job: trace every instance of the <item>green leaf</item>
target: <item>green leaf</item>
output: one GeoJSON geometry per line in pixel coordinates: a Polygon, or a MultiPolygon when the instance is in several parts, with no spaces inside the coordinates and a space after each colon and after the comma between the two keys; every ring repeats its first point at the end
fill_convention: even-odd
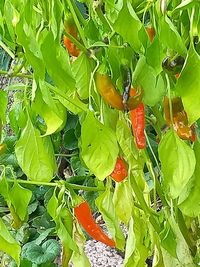
{"type": "Polygon", "coordinates": [[[10,233],[3,222],[3,221],[0,217],[0,250],[11,256],[16,262],[19,267],[20,262],[20,258],[21,248],[20,246],[10,233]]]}
{"type": "Polygon", "coordinates": [[[159,145],[159,156],[161,163],[161,167],[163,175],[163,183],[166,188],[166,195],[169,191],[169,196],[174,199],[178,197],[181,193],[181,192],[192,176],[194,172],[196,162],[194,152],[183,140],[181,140],[173,130],[169,130],[164,136],[161,141],[159,145]]]}
{"type": "Polygon", "coordinates": [[[77,148],[78,148],[78,141],[75,135],[75,129],[71,129],[67,131],[65,131],[64,136],[64,147],[69,150],[73,150],[77,148]]]}
{"type": "Polygon", "coordinates": [[[11,189],[10,193],[10,197],[11,201],[16,213],[19,217],[21,221],[24,221],[26,219],[28,211],[28,206],[32,196],[32,192],[29,190],[25,188],[24,188],[18,184],[16,179],[15,178],[13,187],[11,189]]]}
{"type": "Polygon", "coordinates": [[[8,203],[10,200],[10,194],[9,196],[10,190],[9,185],[6,179],[5,174],[5,170],[6,169],[2,170],[0,178],[0,193],[8,203]]]}
{"type": "Polygon", "coordinates": [[[187,8],[191,7],[199,2],[195,0],[184,0],[181,2],[182,3],[178,5],[173,12],[179,10],[187,9],[187,8]]]}
{"type": "Polygon", "coordinates": [[[177,246],[176,237],[171,228],[168,222],[164,226],[164,228],[159,234],[161,240],[161,244],[162,248],[164,248],[172,257],[176,258],[176,250],[177,246]]]}
{"type": "Polygon", "coordinates": [[[54,103],[52,104],[54,105],[50,106],[44,102],[40,90],[38,90],[37,89],[36,94],[34,101],[33,108],[36,112],[38,114],[43,118],[47,126],[47,129],[45,134],[44,135],[44,136],[49,135],[57,131],[60,131],[65,125],[67,117],[67,113],[66,109],[58,100],[54,100],[52,99],[54,103]]]}
{"type": "Polygon", "coordinates": [[[195,51],[193,46],[191,44],[185,64],[181,73],[181,75],[177,82],[176,89],[178,93],[182,98],[184,107],[187,113],[189,120],[190,123],[192,123],[198,119],[200,118],[200,111],[199,107],[200,103],[200,78],[199,80],[200,74],[200,57],[195,51]]]}
{"type": "Polygon", "coordinates": [[[27,60],[31,65],[33,67],[35,76],[38,78],[44,79],[45,71],[44,65],[43,61],[42,56],[38,42],[37,42],[35,34],[30,26],[25,19],[25,17],[24,13],[22,14],[21,15],[20,20],[16,27],[17,41],[20,44],[24,47],[25,53],[27,60]]]}
{"type": "Polygon", "coordinates": [[[130,184],[128,180],[126,180],[120,183],[116,183],[113,198],[113,202],[115,207],[116,213],[119,219],[127,225],[131,217],[133,204],[132,191],[130,184]]]}
{"type": "Polygon", "coordinates": [[[52,162],[51,157],[53,155],[49,155],[47,150],[44,144],[44,139],[40,135],[39,131],[33,127],[30,118],[28,118],[27,125],[23,130],[19,140],[17,142],[15,147],[15,151],[18,162],[20,166],[29,179],[35,181],[40,181],[49,182],[53,178],[53,174],[55,166],[52,162]]]}
{"type": "Polygon", "coordinates": [[[188,196],[183,202],[179,204],[179,207],[183,214],[187,215],[185,216],[195,217],[199,216],[200,212],[199,198],[200,192],[200,144],[199,142],[195,142],[194,149],[196,160],[196,165],[193,177],[193,180],[191,185],[185,185],[187,186],[189,191],[188,196]]]}
{"type": "Polygon", "coordinates": [[[73,92],[75,89],[75,81],[72,75],[71,69],[70,68],[69,57],[66,51],[60,45],[56,44],[53,38],[53,34],[50,32],[44,32],[44,37],[41,44],[41,49],[46,68],[48,73],[51,77],[55,83],[55,84],[59,89],[60,90],[64,92],[68,91],[73,92]]]}
{"type": "Polygon", "coordinates": [[[91,266],[87,256],[86,255],[84,249],[85,242],[85,238],[78,224],[76,222],[75,224],[74,239],[78,246],[79,250],[80,251],[74,251],[72,255],[71,261],[72,261],[74,267],[81,267],[79,266],[89,267],[91,266]]]}
{"type": "Polygon", "coordinates": [[[185,239],[182,234],[174,217],[173,216],[169,216],[168,218],[168,222],[169,222],[172,229],[174,233],[177,244],[176,251],[176,258],[173,257],[169,254],[163,251],[162,246],[161,248],[163,255],[163,261],[166,267],[167,266],[187,267],[195,267],[195,265],[193,261],[193,258],[191,254],[190,249],[187,244],[185,239]]]}
{"type": "Polygon", "coordinates": [[[91,76],[92,72],[94,68],[94,61],[88,57],[85,53],[81,53],[81,55],[76,59],[72,65],[72,71],[74,75],[74,77],[76,81],[76,85],[77,91],[81,99],[87,99],[89,96],[89,91],[91,76]]]}
{"type": "Polygon", "coordinates": [[[131,130],[126,123],[124,119],[118,119],[116,130],[117,140],[124,155],[124,158],[130,163],[132,171],[133,170],[143,169],[142,168],[142,164],[139,158],[138,151],[135,146],[134,141],[133,135],[131,132],[131,130]]]}
{"type": "Polygon", "coordinates": [[[136,84],[140,84],[144,90],[144,103],[150,106],[154,106],[156,103],[160,101],[163,96],[165,92],[165,85],[163,79],[161,75],[156,76],[156,71],[149,65],[146,62],[146,58],[143,56],[141,56],[137,64],[135,71],[133,75],[133,81],[137,82],[136,83],[136,84]]]}
{"type": "Polygon", "coordinates": [[[8,97],[6,92],[2,90],[0,90],[0,118],[5,124],[6,122],[6,112],[8,101],[8,97]]]}
{"type": "Polygon", "coordinates": [[[47,210],[50,215],[54,220],[55,221],[56,219],[56,215],[57,217],[56,211],[58,207],[58,200],[55,194],[55,189],[54,192],[47,205],[47,210]]]}
{"type": "Polygon", "coordinates": [[[133,211],[133,216],[130,221],[129,224],[128,238],[126,243],[126,247],[124,263],[124,267],[136,267],[145,266],[145,262],[148,256],[148,250],[146,246],[145,248],[145,239],[147,239],[148,238],[147,233],[147,229],[146,224],[139,211],[133,211]]]}
{"type": "Polygon", "coordinates": [[[155,71],[155,75],[158,75],[162,70],[162,62],[165,55],[162,50],[162,47],[159,39],[158,36],[155,36],[153,41],[151,45],[146,49],[146,61],[148,65],[152,67],[155,71]]]}
{"type": "Polygon", "coordinates": [[[28,247],[25,254],[25,258],[26,258],[30,261],[37,264],[40,264],[53,261],[59,254],[60,252],[60,247],[57,241],[52,239],[50,239],[48,240],[40,246],[36,244],[30,244],[32,245],[28,247]]]}
{"type": "Polygon", "coordinates": [[[160,20],[160,40],[165,47],[173,49],[174,51],[184,56],[187,52],[187,51],[182,39],[174,25],[171,21],[167,16],[162,16],[160,20]]]}
{"type": "Polygon", "coordinates": [[[89,112],[86,117],[82,125],[81,138],[81,155],[86,165],[94,175],[101,180],[104,180],[113,170],[115,165],[119,150],[115,134],[111,129],[106,127],[97,120],[91,112],[89,112]]]}
{"type": "Polygon", "coordinates": [[[109,232],[116,242],[117,249],[124,250],[125,240],[125,238],[122,231],[120,227],[120,224],[118,218],[116,214],[115,208],[113,202],[113,194],[110,189],[110,185],[107,184],[106,191],[103,193],[99,195],[95,202],[97,206],[99,211],[100,211],[105,222],[109,232]]]}
{"type": "Polygon", "coordinates": [[[140,52],[142,47],[141,46],[141,42],[139,38],[139,32],[142,27],[142,24],[136,14],[130,2],[126,1],[124,1],[124,3],[123,7],[120,11],[116,20],[113,26],[113,27],[117,33],[118,33],[123,37],[124,41],[124,42],[128,42],[133,48],[136,52],[140,52]]]}

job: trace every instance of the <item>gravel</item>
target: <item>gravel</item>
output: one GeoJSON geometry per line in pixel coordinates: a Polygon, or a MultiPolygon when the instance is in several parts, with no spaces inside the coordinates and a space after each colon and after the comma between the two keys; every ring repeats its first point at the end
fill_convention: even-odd
{"type": "Polygon", "coordinates": [[[117,253],[116,249],[110,248],[100,242],[92,240],[88,240],[86,243],[85,248],[85,252],[88,257],[92,267],[99,267],[103,266],[110,267],[119,267],[123,266],[123,258],[119,255],[117,253]]]}

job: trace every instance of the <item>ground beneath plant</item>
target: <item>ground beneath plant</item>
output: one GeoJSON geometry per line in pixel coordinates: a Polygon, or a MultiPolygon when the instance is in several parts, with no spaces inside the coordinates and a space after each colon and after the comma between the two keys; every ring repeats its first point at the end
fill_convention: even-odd
{"type": "Polygon", "coordinates": [[[88,240],[86,243],[85,247],[85,251],[88,257],[92,267],[102,267],[100,266],[109,267],[118,267],[123,266],[123,259],[116,250],[105,245],[100,242],[99,242],[92,240],[88,240]]]}

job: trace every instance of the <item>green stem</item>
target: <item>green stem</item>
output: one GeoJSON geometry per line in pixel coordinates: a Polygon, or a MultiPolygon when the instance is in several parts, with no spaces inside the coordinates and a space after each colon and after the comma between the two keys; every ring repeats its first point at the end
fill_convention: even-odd
{"type": "Polygon", "coordinates": [[[55,156],[64,157],[72,157],[77,155],[80,153],[73,153],[71,154],[55,154],[55,156]]]}
{"type": "Polygon", "coordinates": [[[70,0],[66,0],[67,3],[72,14],[74,21],[76,25],[81,38],[85,47],[88,47],[84,32],[80,25],[79,21],[76,14],[72,4],[72,1],[70,0]]]}
{"type": "MultiPolygon", "coordinates": [[[[56,183],[50,182],[34,181],[25,180],[17,179],[17,182],[21,184],[25,184],[41,186],[48,186],[55,187],[59,186],[59,181],[56,183]]],[[[65,186],[70,189],[80,190],[87,191],[103,191],[103,189],[100,189],[96,187],[90,187],[84,186],[73,184],[67,183],[69,182],[64,182],[65,186]]],[[[13,183],[14,181],[15,180],[9,179],[7,179],[8,182],[13,183]]]]}
{"type": "Polygon", "coordinates": [[[157,176],[156,175],[153,169],[151,160],[150,160],[149,156],[145,150],[144,155],[144,156],[147,168],[152,176],[155,183],[155,185],[154,185],[156,188],[158,194],[164,206],[168,206],[168,205],[167,201],[166,201],[160,185],[160,183],[157,176]]]}
{"type": "Polygon", "coordinates": [[[15,56],[13,52],[0,40],[0,45],[7,54],[13,59],[15,58],[15,56]]]}
{"type": "Polygon", "coordinates": [[[6,71],[2,70],[0,70],[0,75],[3,74],[1,75],[5,75],[9,77],[17,77],[24,78],[33,79],[33,75],[26,74],[22,73],[10,73],[6,71]]]}
{"type": "Polygon", "coordinates": [[[77,46],[80,50],[86,53],[89,51],[75,38],[67,32],[65,30],[65,35],[77,46]]]}

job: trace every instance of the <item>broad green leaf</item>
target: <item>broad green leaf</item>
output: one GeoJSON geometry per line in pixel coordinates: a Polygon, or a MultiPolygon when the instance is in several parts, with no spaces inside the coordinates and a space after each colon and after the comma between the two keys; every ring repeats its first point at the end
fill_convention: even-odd
{"type": "Polygon", "coordinates": [[[21,221],[24,221],[26,219],[28,211],[28,206],[32,196],[32,192],[29,190],[25,188],[24,188],[17,183],[16,179],[15,178],[13,187],[11,189],[10,193],[10,197],[11,201],[16,213],[19,217],[21,221]]]}
{"type": "Polygon", "coordinates": [[[89,96],[89,91],[91,76],[92,72],[94,68],[94,63],[92,59],[88,58],[88,56],[84,53],[82,53],[74,62],[72,65],[72,72],[73,72],[76,83],[77,92],[81,99],[87,99],[89,96]]]}
{"type": "Polygon", "coordinates": [[[45,71],[43,60],[39,45],[36,39],[36,36],[31,27],[27,22],[24,17],[24,14],[21,14],[21,17],[19,22],[16,27],[17,41],[20,44],[24,47],[25,53],[27,60],[31,65],[33,67],[36,78],[39,78],[44,79],[45,71]]]}
{"type": "Polygon", "coordinates": [[[52,261],[53,260],[59,255],[60,251],[60,247],[58,241],[51,239],[48,240],[40,246],[36,244],[33,243],[28,247],[24,256],[30,261],[37,264],[40,264],[52,261]]]}
{"type": "Polygon", "coordinates": [[[188,54],[184,67],[181,73],[181,75],[177,82],[176,89],[178,93],[182,98],[184,107],[187,113],[189,120],[190,123],[192,123],[198,119],[200,118],[200,111],[199,107],[200,103],[200,78],[199,80],[200,74],[200,57],[195,51],[193,46],[191,44],[188,54]]]}
{"type": "Polygon", "coordinates": [[[53,177],[53,173],[55,167],[51,159],[52,155],[49,155],[47,150],[45,148],[44,141],[42,137],[40,136],[40,132],[34,128],[31,121],[29,117],[26,125],[21,134],[20,138],[17,142],[15,147],[15,151],[18,162],[20,166],[29,179],[35,181],[41,181],[50,182],[53,177]]]}
{"type": "Polygon", "coordinates": [[[163,229],[159,234],[159,235],[161,242],[161,247],[165,249],[171,256],[176,258],[176,252],[177,244],[175,235],[172,230],[171,227],[167,221],[163,229]]]}
{"type": "MultiPolygon", "coordinates": [[[[193,258],[191,254],[190,249],[187,244],[185,239],[182,234],[174,217],[173,216],[169,216],[171,217],[168,217],[168,220],[174,233],[176,237],[177,246],[176,251],[176,258],[173,257],[169,254],[164,252],[163,257],[163,259],[165,266],[169,266],[186,267],[193,267],[197,266],[193,263],[193,258]],[[169,264],[171,263],[172,265],[169,264]]],[[[163,253],[163,249],[161,247],[162,251],[163,253]]]]}
{"type": "Polygon", "coordinates": [[[142,23],[141,22],[137,16],[130,2],[126,1],[125,0],[123,6],[120,11],[116,20],[113,27],[114,27],[115,31],[121,35],[123,37],[124,41],[129,43],[133,48],[136,52],[142,51],[141,50],[141,43],[139,37],[139,32],[142,27],[142,23]]]}
{"type": "Polygon", "coordinates": [[[182,39],[174,25],[171,21],[167,16],[162,16],[160,20],[160,40],[165,47],[173,49],[174,51],[184,56],[187,52],[187,51],[182,39]]]}
{"type": "Polygon", "coordinates": [[[156,71],[151,66],[147,64],[145,56],[141,56],[137,64],[135,71],[133,75],[133,79],[137,84],[141,85],[144,90],[144,103],[150,106],[154,106],[156,103],[160,101],[163,96],[165,92],[165,85],[163,79],[161,75],[156,75],[156,71]]]}
{"type": "Polygon", "coordinates": [[[120,183],[116,183],[113,198],[113,202],[115,207],[116,213],[119,219],[127,225],[131,217],[133,204],[132,190],[130,186],[130,184],[128,180],[126,180],[120,183]]]}
{"type": "Polygon", "coordinates": [[[70,212],[68,211],[66,207],[58,206],[59,202],[56,196],[54,191],[53,195],[49,201],[47,206],[47,210],[51,217],[52,217],[56,224],[56,231],[59,238],[65,251],[66,252],[70,250],[77,251],[79,251],[78,250],[77,246],[72,237],[72,216],[70,212]]]}
{"type": "Polygon", "coordinates": [[[75,81],[72,75],[71,69],[70,68],[69,57],[66,51],[61,46],[61,45],[55,43],[53,36],[51,32],[44,32],[44,37],[41,44],[41,48],[42,54],[48,74],[50,75],[54,82],[57,87],[63,92],[69,91],[72,92],[75,90],[75,81]]]}
{"type": "Polygon", "coordinates": [[[165,55],[162,50],[162,47],[159,39],[158,36],[155,36],[153,41],[151,45],[146,49],[146,61],[148,65],[152,67],[155,71],[155,74],[158,75],[162,70],[162,62],[165,55]]]}
{"type": "Polygon", "coordinates": [[[188,186],[187,184],[189,191],[188,196],[183,202],[179,204],[179,207],[183,214],[187,215],[185,216],[195,217],[199,216],[200,212],[199,198],[200,192],[200,143],[195,141],[194,150],[196,158],[196,165],[193,177],[193,180],[192,185],[188,186]]]}
{"type": "Polygon", "coordinates": [[[72,92],[65,92],[67,93],[62,92],[57,88],[46,82],[42,81],[40,81],[40,86],[43,97],[43,99],[48,106],[52,107],[53,111],[58,115],[59,115],[59,111],[55,103],[56,103],[51,94],[51,92],[55,93],[55,97],[70,111],[75,114],[77,114],[83,111],[86,111],[87,109],[87,105],[82,102],[77,95],[76,92],[70,93],[72,92]]]}
{"type": "Polygon", "coordinates": [[[7,27],[9,34],[13,42],[14,42],[15,38],[15,34],[13,24],[13,18],[16,12],[17,12],[12,4],[12,1],[8,0],[6,0],[4,6],[4,17],[7,27]]]}
{"type": "Polygon", "coordinates": [[[148,238],[146,222],[143,219],[141,215],[138,211],[133,211],[133,216],[130,220],[129,225],[128,238],[126,244],[125,256],[124,263],[124,267],[135,267],[146,266],[145,262],[148,256],[148,250],[146,246],[145,245],[145,239],[147,239],[148,238]]]}
{"type": "Polygon", "coordinates": [[[44,120],[47,126],[47,129],[44,135],[44,136],[49,135],[57,131],[58,131],[62,130],[65,125],[67,117],[67,113],[66,109],[58,100],[54,100],[52,99],[54,103],[54,105],[50,106],[44,102],[40,90],[37,90],[36,95],[34,101],[33,107],[36,113],[40,115],[44,120]]]}
{"type": "Polygon", "coordinates": [[[161,163],[161,167],[163,175],[163,183],[166,189],[165,193],[167,194],[169,191],[169,196],[174,199],[178,197],[181,193],[181,192],[192,176],[194,172],[196,162],[194,152],[184,141],[180,139],[176,133],[172,130],[169,130],[164,136],[161,141],[159,145],[159,156],[161,163]]]}
{"type": "Polygon", "coordinates": [[[108,184],[105,192],[99,195],[95,202],[97,206],[99,211],[100,211],[105,222],[109,232],[114,239],[116,243],[117,248],[121,250],[124,250],[125,240],[125,238],[122,231],[120,227],[120,223],[118,218],[116,214],[115,208],[113,202],[113,194],[110,189],[110,187],[108,184]]]}
{"type": "Polygon", "coordinates": [[[20,258],[21,248],[20,246],[10,233],[3,222],[3,221],[0,217],[0,250],[11,256],[16,262],[19,267],[20,262],[20,258]]]}
{"type": "Polygon", "coordinates": [[[6,120],[6,112],[8,100],[7,93],[5,91],[1,90],[0,91],[0,118],[5,124],[6,120]]]}
{"type": "Polygon", "coordinates": [[[116,137],[113,131],[102,124],[97,120],[91,112],[89,112],[86,117],[82,125],[81,136],[81,155],[86,165],[95,176],[101,180],[104,180],[113,170],[115,165],[119,150],[117,142],[116,137]]]}
{"type": "Polygon", "coordinates": [[[79,250],[80,251],[74,251],[72,255],[71,261],[72,261],[74,267],[81,267],[79,266],[89,267],[91,266],[88,258],[85,253],[84,248],[85,242],[85,238],[78,224],[76,222],[75,224],[74,235],[74,239],[78,246],[79,250]]]}
{"type": "Polygon", "coordinates": [[[55,0],[51,0],[50,7],[50,11],[49,21],[50,27],[54,36],[54,39],[58,39],[59,42],[60,34],[60,29],[62,26],[62,22],[61,24],[62,19],[64,6],[62,4],[60,0],[54,1],[55,0]]]}

